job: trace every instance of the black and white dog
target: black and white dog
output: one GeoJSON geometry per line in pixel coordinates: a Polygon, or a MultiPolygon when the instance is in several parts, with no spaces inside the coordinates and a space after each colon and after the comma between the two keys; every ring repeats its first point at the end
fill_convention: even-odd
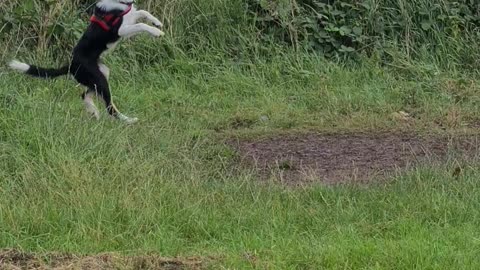
{"type": "Polygon", "coordinates": [[[101,0],[96,4],[94,13],[90,20],[90,25],[73,50],[71,61],[69,64],[57,69],[51,68],[43,68],[13,60],[8,64],[11,68],[35,77],[52,78],[70,73],[81,84],[87,87],[87,90],[82,94],[82,98],[85,104],[87,112],[99,120],[99,112],[93,101],[93,97],[97,95],[102,98],[106,105],[107,111],[111,116],[129,123],[134,123],[139,119],[128,117],[119,112],[112,101],[110,90],[107,82],[110,71],[100,60],[101,55],[106,51],[113,48],[121,38],[125,38],[133,36],[143,32],[146,32],[155,37],[163,36],[164,32],[161,31],[162,23],[155,17],[148,12],[143,10],[138,10],[134,7],[133,0],[101,0]],[[155,27],[142,23],[137,23],[138,20],[144,18],[151,22],[155,27]]]}

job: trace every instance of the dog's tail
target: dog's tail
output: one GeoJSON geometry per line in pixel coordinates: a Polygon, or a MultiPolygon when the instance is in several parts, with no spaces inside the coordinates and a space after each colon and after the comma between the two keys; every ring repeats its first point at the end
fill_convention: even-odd
{"type": "Polygon", "coordinates": [[[9,67],[13,69],[23,73],[34,77],[47,78],[54,78],[60,76],[65,75],[69,73],[69,66],[67,65],[57,69],[53,68],[43,68],[28,64],[20,62],[16,60],[13,60],[9,63],[9,67]]]}

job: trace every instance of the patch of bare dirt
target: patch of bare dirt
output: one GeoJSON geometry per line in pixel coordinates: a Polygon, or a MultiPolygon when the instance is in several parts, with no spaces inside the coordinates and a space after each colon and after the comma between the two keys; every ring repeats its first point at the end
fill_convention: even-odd
{"type": "Polygon", "coordinates": [[[416,165],[444,161],[451,157],[462,159],[471,158],[479,153],[480,145],[480,136],[457,136],[453,137],[427,136],[419,136],[405,133],[359,134],[325,134],[311,133],[307,134],[289,135],[256,140],[241,140],[230,144],[241,154],[243,165],[253,166],[264,179],[273,175],[287,184],[302,184],[310,182],[336,183],[341,182],[364,182],[374,178],[383,178],[394,172],[404,170],[416,165]]]}
{"type": "Polygon", "coordinates": [[[170,270],[191,269],[195,270],[199,269],[203,269],[204,262],[200,257],[180,258],[167,258],[156,256],[147,256],[125,257],[119,256],[112,254],[103,254],[91,256],[76,256],[69,254],[52,254],[41,255],[30,253],[26,253],[16,250],[4,250],[0,251],[0,270],[45,270],[49,269],[60,270],[93,270],[100,269],[104,270],[115,269],[149,269],[170,270]]]}

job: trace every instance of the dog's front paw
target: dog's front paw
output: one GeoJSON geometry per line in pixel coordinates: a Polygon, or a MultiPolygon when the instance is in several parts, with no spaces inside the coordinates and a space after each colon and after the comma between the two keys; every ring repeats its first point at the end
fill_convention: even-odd
{"type": "Polygon", "coordinates": [[[151,32],[153,36],[157,37],[164,36],[165,34],[164,32],[157,28],[153,29],[155,30],[151,30],[153,31],[151,32]]]}
{"type": "Polygon", "coordinates": [[[159,20],[155,20],[154,22],[153,20],[153,25],[158,28],[162,28],[163,26],[163,25],[159,20]]]}

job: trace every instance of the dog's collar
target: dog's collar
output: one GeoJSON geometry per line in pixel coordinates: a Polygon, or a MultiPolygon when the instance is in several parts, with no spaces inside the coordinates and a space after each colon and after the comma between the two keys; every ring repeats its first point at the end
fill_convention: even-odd
{"type": "Polygon", "coordinates": [[[129,7],[123,12],[118,16],[122,17],[128,13],[132,10],[133,2],[126,5],[129,7]]]}
{"type": "Polygon", "coordinates": [[[111,27],[115,26],[116,25],[120,22],[120,19],[132,10],[133,2],[126,5],[128,5],[128,6],[126,10],[121,13],[117,15],[111,14],[111,13],[101,17],[96,16],[95,14],[91,16],[90,21],[90,22],[94,23],[98,25],[105,31],[110,31],[111,27]]]}

